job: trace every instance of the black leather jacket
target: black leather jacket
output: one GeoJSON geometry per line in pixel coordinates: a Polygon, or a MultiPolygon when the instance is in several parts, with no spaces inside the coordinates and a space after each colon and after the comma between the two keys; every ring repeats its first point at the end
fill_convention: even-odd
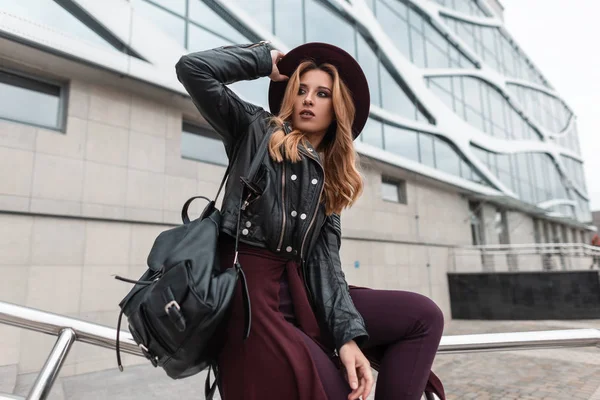
{"type": "MultiPolygon", "coordinates": [[[[317,152],[309,145],[299,149],[303,157],[298,163],[272,161],[267,151],[252,183],[263,192],[260,197],[252,199],[242,213],[240,228],[240,241],[300,260],[310,299],[323,327],[329,328],[336,350],[353,338],[360,346],[368,337],[363,319],[353,304],[341,266],[339,251],[341,240],[340,219],[338,215],[326,216],[323,204],[319,201],[324,184],[324,171],[317,152]]],[[[268,124],[272,115],[260,107],[241,100],[225,85],[238,81],[269,76],[272,70],[271,47],[267,42],[249,45],[229,46],[190,54],[182,57],[176,65],[177,76],[188,92],[199,111],[222,139],[230,160],[237,151],[226,187],[222,209],[222,231],[235,237],[242,187],[239,178],[244,176],[264,135],[272,133],[273,127],[268,124]]]]}

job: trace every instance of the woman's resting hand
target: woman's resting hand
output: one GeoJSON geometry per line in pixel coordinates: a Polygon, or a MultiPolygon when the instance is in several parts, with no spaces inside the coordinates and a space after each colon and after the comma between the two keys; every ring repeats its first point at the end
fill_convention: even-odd
{"type": "Polygon", "coordinates": [[[339,353],[340,359],[345,369],[346,374],[346,378],[352,390],[347,400],[356,400],[362,397],[363,400],[366,400],[370,393],[374,382],[372,371],[369,362],[353,339],[341,347],[339,353]]]}

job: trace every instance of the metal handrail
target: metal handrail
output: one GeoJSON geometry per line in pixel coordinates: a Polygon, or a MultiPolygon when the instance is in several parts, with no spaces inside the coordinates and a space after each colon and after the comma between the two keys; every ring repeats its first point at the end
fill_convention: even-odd
{"type": "MultiPolygon", "coordinates": [[[[73,318],[5,302],[0,302],[0,323],[6,324],[56,336],[59,337],[26,400],[46,399],[54,381],[74,341],[78,341],[114,350],[116,346],[116,329],[73,318]]],[[[488,351],[520,350],[546,348],[600,346],[600,329],[572,329],[566,330],[498,333],[488,334],[454,335],[442,337],[438,353],[445,354],[488,351]]],[[[123,352],[139,356],[144,356],[128,332],[120,331],[120,347],[123,352]]],[[[20,399],[20,397],[0,394],[0,399],[20,399]]]]}

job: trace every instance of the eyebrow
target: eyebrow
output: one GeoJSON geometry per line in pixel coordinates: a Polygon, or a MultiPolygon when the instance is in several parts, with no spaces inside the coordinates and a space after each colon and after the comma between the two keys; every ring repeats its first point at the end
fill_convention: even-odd
{"type": "MultiPolygon", "coordinates": [[[[330,92],[333,90],[329,88],[324,86],[318,86],[319,89],[324,89],[330,92]]],[[[305,87],[306,89],[307,85],[306,84],[300,83],[300,87],[305,87]]]]}

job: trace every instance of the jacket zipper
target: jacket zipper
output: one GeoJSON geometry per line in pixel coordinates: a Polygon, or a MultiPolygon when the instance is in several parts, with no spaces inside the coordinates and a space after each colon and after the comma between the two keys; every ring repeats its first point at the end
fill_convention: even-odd
{"type": "Polygon", "coordinates": [[[286,217],[285,202],[285,181],[286,177],[285,170],[285,163],[286,162],[282,163],[282,198],[282,225],[280,237],[277,249],[278,252],[281,251],[281,246],[282,248],[285,232],[286,217]]]}

